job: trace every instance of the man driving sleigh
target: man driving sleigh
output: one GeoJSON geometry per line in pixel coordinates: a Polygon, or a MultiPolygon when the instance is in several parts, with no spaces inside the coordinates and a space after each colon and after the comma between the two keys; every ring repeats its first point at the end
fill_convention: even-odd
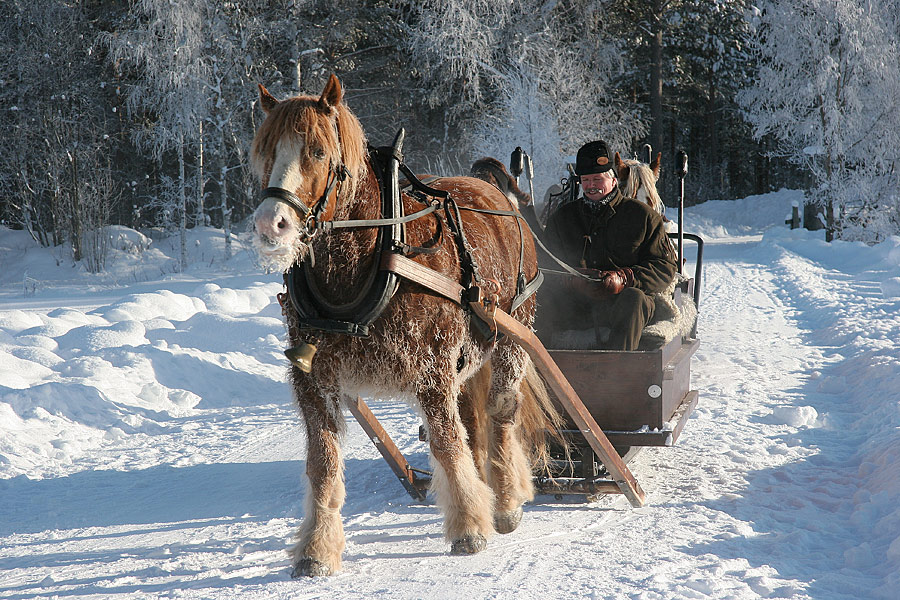
{"type": "Polygon", "coordinates": [[[547,247],[556,257],[591,279],[566,274],[558,286],[549,285],[542,292],[540,315],[545,310],[551,323],[543,322],[555,331],[583,330],[593,325],[593,347],[612,350],[636,350],[644,327],[654,315],[655,305],[652,295],[669,287],[678,271],[676,257],[666,232],[662,216],[646,204],[623,196],[619,189],[614,166],[615,162],[605,141],[599,140],[587,143],[578,150],[575,169],[583,191],[582,196],[561,206],[549,216],[543,235],[547,247]]]}

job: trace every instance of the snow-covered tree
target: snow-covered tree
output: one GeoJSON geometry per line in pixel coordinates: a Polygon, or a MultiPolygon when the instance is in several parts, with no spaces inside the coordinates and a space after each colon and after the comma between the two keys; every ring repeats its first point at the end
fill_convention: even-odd
{"type": "Polygon", "coordinates": [[[757,138],[770,137],[774,144],[773,157],[790,161],[811,172],[814,183],[810,196],[825,206],[829,240],[835,235],[846,238],[875,240],[900,231],[900,216],[897,212],[897,162],[900,151],[900,55],[896,3],[877,0],[766,0],[759,3],[760,11],[756,16],[756,44],[759,66],[757,80],[738,97],[757,138]]]}
{"type": "Polygon", "coordinates": [[[134,68],[137,76],[127,92],[127,109],[133,117],[146,119],[144,126],[135,131],[135,141],[150,152],[153,159],[161,163],[168,152],[174,152],[178,162],[177,187],[177,203],[170,205],[168,214],[177,219],[181,237],[180,267],[184,269],[187,263],[186,234],[188,212],[186,162],[185,152],[188,146],[201,140],[201,124],[208,110],[208,91],[206,85],[209,70],[204,48],[206,0],[187,0],[176,2],[165,0],[132,0],[130,15],[134,22],[130,29],[123,29],[106,37],[110,50],[110,58],[118,69],[134,68]]]}
{"type": "Polygon", "coordinates": [[[412,4],[413,20],[408,32],[407,44],[426,91],[424,97],[431,107],[448,106],[448,118],[453,118],[485,100],[485,90],[502,77],[497,54],[504,43],[502,35],[513,4],[488,0],[424,0],[412,4]],[[449,97],[453,102],[447,103],[449,97]]]}
{"type": "Polygon", "coordinates": [[[622,70],[620,42],[604,32],[597,0],[574,0],[566,2],[528,0],[512,3],[456,0],[452,2],[426,2],[413,9],[415,16],[409,32],[408,48],[425,89],[425,100],[431,107],[444,109],[445,145],[452,130],[457,132],[470,159],[488,155],[504,160],[517,145],[534,157],[537,196],[564,174],[564,157],[572,154],[586,141],[602,137],[627,153],[633,138],[645,131],[639,116],[611,84],[615,75],[622,70]]]}

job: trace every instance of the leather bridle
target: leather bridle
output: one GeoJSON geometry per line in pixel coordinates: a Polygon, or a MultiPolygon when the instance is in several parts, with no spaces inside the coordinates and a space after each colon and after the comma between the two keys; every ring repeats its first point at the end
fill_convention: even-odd
{"type": "Polygon", "coordinates": [[[325,189],[322,195],[312,207],[307,205],[292,191],[279,187],[267,187],[262,192],[260,202],[270,198],[288,205],[297,210],[304,219],[304,224],[300,231],[305,240],[312,239],[321,228],[321,217],[327,207],[331,195],[337,186],[352,175],[344,164],[340,162],[336,167],[333,162],[329,168],[325,189]]]}

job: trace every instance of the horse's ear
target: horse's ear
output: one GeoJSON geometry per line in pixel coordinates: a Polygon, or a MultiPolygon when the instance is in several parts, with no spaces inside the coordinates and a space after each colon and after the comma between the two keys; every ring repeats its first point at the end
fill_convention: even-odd
{"type": "Polygon", "coordinates": [[[343,96],[343,91],[340,83],[336,75],[332,73],[325,87],[319,100],[319,107],[323,110],[327,111],[332,107],[338,106],[342,100],[343,96]]]}
{"type": "Polygon", "coordinates": [[[628,176],[628,168],[622,160],[618,151],[614,156],[614,164],[617,176],[620,181],[625,181],[628,176]]]}
{"type": "Polygon", "coordinates": [[[654,175],[658,181],[661,165],[661,152],[658,152],[654,160],[650,163],[650,167],[654,174],[654,175]]]}
{"type": "Polygon", "coordinates": [[[278,100],[273,96],[269,92],[262,84],[258,84],[260,99],[260,104],[265,114],[267,114],[278,104],[278,100]]]}

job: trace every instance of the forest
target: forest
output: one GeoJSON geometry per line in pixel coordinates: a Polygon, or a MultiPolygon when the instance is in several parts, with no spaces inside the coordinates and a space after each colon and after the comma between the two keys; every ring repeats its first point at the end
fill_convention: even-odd
{"type": "Polygon", "coordinates": [[[372,146],[387,145],[402,126],[406,131],[405,160],[415,172],[465,175],[474,159],[491,155],[505,162],[518,145],[535,160],[534,191],[539,204],[546,189],[566,175],[565,163],[584,142],[602,137],[625,157],[640,157],[646,144],[663,154],[660,191],[669,206],[677,200],[676,152],[683,149],[690,156],[684,203],[741,198],[783,188],[805,190],[807,225],[825,226],[826,238],[875,242],[900,233],[897,162],[900,144],[900,15],[894,0],[244,0],[4,0],[0,12],[0,226],[27,230],[43,246],[63,246],[91,272],[103,271],[107,224],[163,235],[199,226],[221,227],[227,235],[255,209],[258,192],[246,155],[261,115],[257,84],[263,84],[277,97],[319,93],[331,72],[342,80],[348,105],[360,117],[372,146]]]}

